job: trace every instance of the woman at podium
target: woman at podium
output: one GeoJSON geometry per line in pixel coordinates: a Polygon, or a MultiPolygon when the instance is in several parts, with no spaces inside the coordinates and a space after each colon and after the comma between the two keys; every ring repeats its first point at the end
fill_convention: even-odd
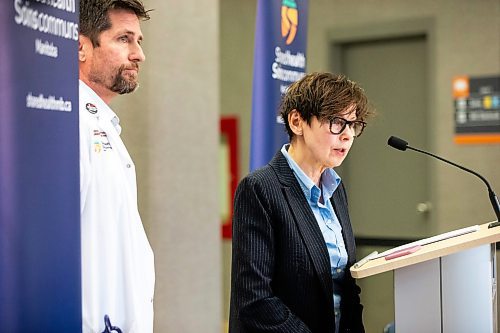
{"type": "Polygon", "coordinates": [[[236,192],[234,205],[230,325],[230,333],[257,332],[333,332],[364,332],[359,288],[348,270],[355,261],[355,242],[349,218],[346,192],[341,179],[334,169],[340,165],[348,154],[355,139],[361,135],[366,125],[365,121],[371,113],[366,95],[359,85],[343,76],[329,73],[313,73],[290,85],[281,102],[280,110],[290,142],[282,146],[268,165],[251,173],[241,181],[236,192]]]}

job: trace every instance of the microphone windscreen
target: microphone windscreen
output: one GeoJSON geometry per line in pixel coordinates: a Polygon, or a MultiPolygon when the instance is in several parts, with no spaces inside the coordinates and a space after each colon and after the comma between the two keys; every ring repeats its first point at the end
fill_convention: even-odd
{"type": "Polygon", "coordinates": [[[399,150],[404,151],[407,149],[408,144],[409,143],[404,140],[400,138],[393,136],[391,136],[388,140],[388,145],[399,150]]]}

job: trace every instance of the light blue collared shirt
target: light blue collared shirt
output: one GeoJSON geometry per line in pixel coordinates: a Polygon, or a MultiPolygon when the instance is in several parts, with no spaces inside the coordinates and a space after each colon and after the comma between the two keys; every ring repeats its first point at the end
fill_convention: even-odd
{"type": "MultiPolygon", "coordinates": [[[[330,259],[331,271],[333,280],[339,280],[343,277],[348,258],[342,233],[342,228],[331,203],[330,199],[341,181],[337,173],[332,168],[327,168],[321,176],[321,190],[314,183],[302,170],[296,162],[291,157],[288,153],[289,144],[284,144],[281,151],[287,160],[290,167],[293,171],[310,206],[313,212],[326,244],[330,259]],[[323,203],[320,202],[321,192],[323,193],[323,203]]],[[[334,293],[333,297],[336,316],[340,316],[340,307],[341,295],[334,293]]]]}

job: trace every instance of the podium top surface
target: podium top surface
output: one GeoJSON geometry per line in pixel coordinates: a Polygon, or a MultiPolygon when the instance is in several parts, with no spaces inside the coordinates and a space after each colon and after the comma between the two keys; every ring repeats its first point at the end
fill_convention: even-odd
{"type": "Polygon", "coordinates": [[[354,278],[362,278],[393,270],[415,264],[434,259],[486,244],[500,242],[500,227],[487,229],[490,223],[486,223],[479,226],[479,230],[474,232],[442,240],[437,242],[424,245],[416,252],[393,259],[387,260],[383,257],[371,260],[362,266],[358,268],[351,267],[350,271],[354,278]]]}

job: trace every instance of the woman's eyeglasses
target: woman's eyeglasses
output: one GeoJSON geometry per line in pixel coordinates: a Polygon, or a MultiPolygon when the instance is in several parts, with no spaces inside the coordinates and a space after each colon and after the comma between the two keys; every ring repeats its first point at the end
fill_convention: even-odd
{"type": "Polygon", "coordinates": [[[334,118],[330,120],[330,128],[329,128],[331,133],[336,135],[340,134],[345,130],[346,126],[348,126],[354,131],[354,135],[355,137],[359,137],[362,133],[366,125],[366,122],[355,120],[357,121],[350,121],[340,117],[332,117],[334,118]]]}

